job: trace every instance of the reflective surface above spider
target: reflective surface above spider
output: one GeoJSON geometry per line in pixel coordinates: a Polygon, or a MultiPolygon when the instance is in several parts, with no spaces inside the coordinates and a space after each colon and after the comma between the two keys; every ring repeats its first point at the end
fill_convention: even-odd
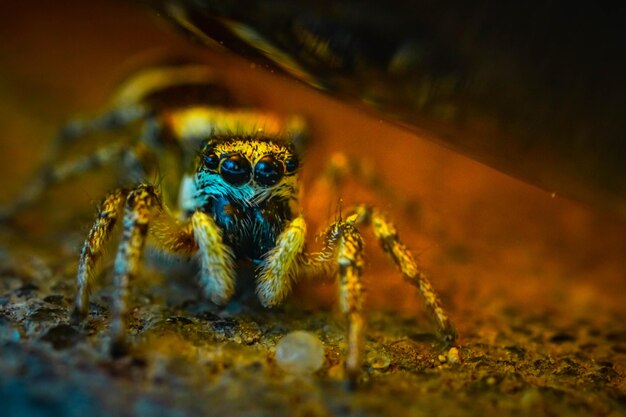
{"type": "Polygon", "coordinates": [[[306,222],[298,205],[300,160],[306,127],[301,117],[282,117],[240,107],[207,66],[185,62],[144,68],[121,85],[108,111],[99,116],[70,123],[62,130],[42,172],[3,213],[5,220],[37,201],[45,188],[96,168],[116,164],[122,165],[121,180],[127,185],[110,192],[101,203],[97,216],[81,251],[77,275],[77,290],[72,320],[76,325],[88,314],[90,293],[97,266],[116,223],[121,222],[122,232],[113,268],[115,290],[111,327],[111,352],[114,357],[127,353],[126,330],[132,303],[129,289],[140,270],[146,244],[164,253],[186,257],[200,263],[199,283],[205,296],[215,304],[224,305],[234,296],[237,266],[245,262],[255,267],[256,294],[264,307],[279,305],[291,291],[292,284],[297,278],[308,275],[337,275],[340,308],[347,321],[346,373],[350,381],[357,380],[363,360],[364,344],[363,290],[361,280],[363,261],[363,241],[359,227],[370,226],[383,249],[392,259],[407,281],[419,289],[444,341],[451,346],[457,334],[427,276],[420,271],[414,258],[399,238],[394,225],[376,208],[363,205],[354,206],[325,229],[322,249],[311,254],[305,250],[306,222]],[[141,132],[136,140],[107,144],[93,153],[69,162],[58,163],[58,153],[70,143],[104,131],[114,132],[138,126],[141,132]],[[164,181],[157,186],[145,180],[165,171],[174,181],[164,181]]]}

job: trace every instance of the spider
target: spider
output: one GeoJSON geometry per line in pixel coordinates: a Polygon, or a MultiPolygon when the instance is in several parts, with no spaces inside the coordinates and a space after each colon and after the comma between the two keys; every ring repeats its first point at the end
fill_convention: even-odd
{"type": "Polygon", "coordinates": [[[340,309],[347,321],[346,376],[356,379],[363,361],[364,343],[363,290],[361,280],[364,241],[359,229],[368,226],[406,279],[418,288],[444,339],[449,345],[455,342],[456,332],[427,276],[420,271],[414,258],[399,238],[395,226],[375,207],[357,204],[325,229],[322,249],[312,254],[305,251],[307,224],[298,207],[301,143],[306,134],[305,122],[299,117],[281,117],[239,107],[228,90],[217,82],[211,69],[201,64],[177,62],[148,68],[138,72],[120,87],[109,110],[97,117],[68,123],[56,141],[44,170],[4,214],[6,219],[34,201],[49,186],[107,164],[122,162],[122,182],[138,184],[119,188],[107,194],[99,207],[96,219],[81,250],[76,280],[77,288],[71,321],[76,325],[88,315],[89,299],[97,265],[117,223],[121,223],[122,231],[113,269],[115,291],[111,319],[111,353],[116,357],[126,352],[125,334],[131,304],[129,287],[140,270],[145,246],[156,247],[160,252],[194,258],[199,264],[199,284],[205,296],[215,304],[224,305],[234,296],[237,262],[248,261],[255,267],[256,293],[263,307],[277,306],[288,296],[297,277],[309,274],[335,274],[338,280],[340,309]],[[117,132],[137,125],[141,130],[138,139],[109,144],[84,157],[59,165],[56,159],[60,151],[72,142],[102,131],[117,132]],[[176,182],[165,183],[160,187],[144,181],[157,170],[175,174],[176,182]]]}

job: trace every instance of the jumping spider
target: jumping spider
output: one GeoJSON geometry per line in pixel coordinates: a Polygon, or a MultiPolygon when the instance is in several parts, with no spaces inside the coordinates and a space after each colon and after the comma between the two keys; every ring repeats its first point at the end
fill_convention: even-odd
{"type": "Polygon", "coordinates": [[[72,321],[77,324],[88,314],[89,298],[97,263],[116,223],[121,220],[123,230],[114,264],[115,293],[111,327],[113,355],[123,354],[129,304],[129,287],[139,272],[145,245],[150,244],[165,253],[194,257],[200,265],[199,283],[206,297],[220,306],[228,303],[235,291],[236,261],[247,260],[256,266],[256,293],[263,306],[271,307],[281,303],[289,293],[296,276],[314,273],[337,274],[340,308],[347,320],[347,351],[345,366],[348,377],[354,379],[361,368],[364,345],[363,295],[361,277],[363,262],[363,240],[359,227],[371,226],[384,251],[388,253],[405,278],[418,288],[435,320],[443,339],[451,344],[455,339],[455,331],[427,277],[419,269],[413,257],[399,239],[394,225],[374,207],[358,205],[326,228],[321,252],[305,253],[306,223],[297,206],[301,151],[298,143],[304,134],[304,125],[298,117],[284,118],[239,108],[225,88],[215,81],[214,73],[204,65],[179,63],[149,68],[138,73],[120,88],[111,110],[95,118],[70,123],[59,136],[47,167],[4,214],[9,216],[35,200],[46,187],[101,166],[122,161],[122,180],[129,183],[147,178],[157,170],[177,175],[177,182],[159,187],[143,182],[136,186],[116,189],[105,197],[80,254],[75,302],[72,321]],[[110,144],[85,157],[60,165],[55,161],[58,151],[73,141],[104,131],[117,132],[137,125],[141,132],[136,140],[110,144]]]}

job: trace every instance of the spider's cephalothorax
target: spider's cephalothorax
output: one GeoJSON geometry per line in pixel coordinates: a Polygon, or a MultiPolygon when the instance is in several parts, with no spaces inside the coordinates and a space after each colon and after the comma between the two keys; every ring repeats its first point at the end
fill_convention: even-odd
{"type": "Polygon", "coordinates": [[[293,218],[291,206],[297,197],[298,178],[297,174],[298,160],[292,147],[279,141],[257,136],[251,137],[219,137],[212,140],[205,146],[198,160],[196,171],[181,197],[181,206],[187,214],[200,210],[211,215],[222,232],[223,241],[233,250],[236,259],[246,258],[257,264],[261,263],[265,254],[275,246],[276,239],[286,223],[293,218]]]}
{"type": "Polygon", "coordinates": [[[377,209],[361,205],[346,211],[348,216],[335,220],[325,231],[322,250],[313,254],[305,251],[306,223],[298,207],[299,142],[304,135],[304,125],[299,117],[284,118],[236,107],[227,90],[215,81],[213,73],[203,65],[177,63],[140,72],[122,87],[110,111],[96,118],[71,123],[62,133],[41,176],[31,183],[13,205],[2,212],[5,220],[38,198],[46,187],[106,164],[119,163],[122,181],[140,184],[118,188],[105,197],[80,254],[73,321],[78,322],[88,314],[90,291],[98,262],[117,222],[123,229],[113,268],[115,290],[111,329],[113,354],[123,353],[129,307],[129,287],[140,269],[144,248],[147,244],[165,253],[186,256],[196,261],[200,266],[199,282],[207,298],[219,305],[227,303],[234,294],[237,264],[241,261],[250,262],[256,269],[256,295],[266,308],[279,304],[290,292],[295,278],[307,274],[336,274],[339,288],[339,304],[348,321],[345,369],[352,380],[359,374],[364,348],[363,292],[360,278],[363,262],[363,241],[359,227],[370,226],[384,251],[388,253],[406,280],[418,288],[444,339],[451,344],[455,339],[455,332],[427,276],[420,271],[412,255],[400,241],[395,228],[377,209]],[[129,129],[138,124],[142,130],[132,141],[110,144],[85,157],[59,164],[56,155],[68,143],[97,132],[129,129]],[[159,188],[143,182],[156,172],[165,173],[176,181],[164,181],[159,188]]]}

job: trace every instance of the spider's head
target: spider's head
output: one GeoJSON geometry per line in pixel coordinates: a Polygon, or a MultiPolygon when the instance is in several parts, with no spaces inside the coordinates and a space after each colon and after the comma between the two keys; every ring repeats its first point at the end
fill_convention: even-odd
{"type": "Polygon", "coordinates": [[[230,199],[239,201],[243,204],[258,204],[271,198],[292,199],[296,197],[297,193],[299,160],[293,146],[280,138],[270,138],[258,135],[252,136],[235,136],[219,137],[212,140],[205,146],[199,157],[196,172],[196,189],[203,195],[224,196],[230,199]]]}

